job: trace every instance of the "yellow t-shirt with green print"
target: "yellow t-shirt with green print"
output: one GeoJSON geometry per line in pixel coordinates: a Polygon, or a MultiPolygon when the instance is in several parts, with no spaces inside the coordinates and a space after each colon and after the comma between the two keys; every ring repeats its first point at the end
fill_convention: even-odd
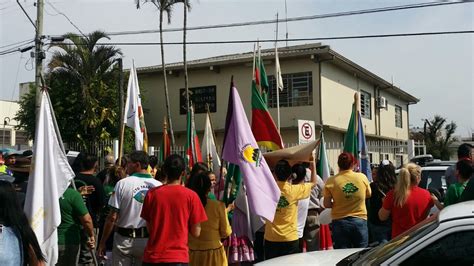
{"type": "Polygon", "coordinates": [[[333,199],[332,216],[333,220],[341,219],[347,217],[358,217],[367,220],[367,212],[365,200],[371,196],[371,189],[367,177],[363,174],[354,172],[351,170],[345,170],[347,171],[342,171],[337,175],[329,178],[326,182],[323,192],[324,197],[327,198],[331,197],[333,199]]]}
{"type": "Polygon", "coordinates": [[[275,242],[286,242],[293,241],[298,239],[297,228],[297,220],[298,200],[304,199],[309,197],[312,189],[312,183],[306,183],[294,185],[283,181],[277,181],[278,188],[280,188],[281,194],[274,218],[273,222],[266,221],[265,228],[265,234],[264,236],[265,240],[275,242]]]}

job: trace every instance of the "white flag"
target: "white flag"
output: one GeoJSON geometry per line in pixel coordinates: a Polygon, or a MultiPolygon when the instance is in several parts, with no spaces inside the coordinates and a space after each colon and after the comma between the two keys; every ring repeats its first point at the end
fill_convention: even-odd
{"type": "MultiPolygon", "coordinates": [[[[212,164],[211,170],[215,173],[217,178],[219,178],[220,172],[220,161],[214,139],[213,130],[211,125],[210,116],[209,112],[206,117],[205,127],[202,145],[201,146],[201,152],[204,163],[208,164],[212,164]]],[[[218,181],[220,180],[215,180],[218,181]]]]}
{"type": "Polygon", "coordinates": [[[141,128],[140,121],[140,117],[142,110],[138,80],[136,70],[134,64],[132,64],[132,68],[130,70],[130,74],[128,82],[126,102],[125,104],[124,121],[125,125],[129,127],[134,129],[135,137],[135,150],[143,150],[144,145],[144,134],[141,128]]]}
{"type": "Polygon", "coordinates": [[[55,129],[55,119],[52,110],[51,103],[47,92],[42,92],[42,97],[36,129],[34,144],[34,150],[32,164],[32,170],[29,177],[24,209],[25,213],[29,220],[33,230],[35,233],[42,250],[46,257],[48,265],[55,265],[58,258],[58,249],[57,228],[61,222],[61,216],[59,203],[59,199],[67,188],[71,180],[75,175],[69,164],[66,156],[62,147],[62,141],[60,135],[55,129]]]}
{"type": "Polygon", "coordinates": [[[283,82],[281,71],[278,54],[277,47],[275,44],[275,73],[276,83],[276,87],[282,91],[284,87],[283,82]]]}

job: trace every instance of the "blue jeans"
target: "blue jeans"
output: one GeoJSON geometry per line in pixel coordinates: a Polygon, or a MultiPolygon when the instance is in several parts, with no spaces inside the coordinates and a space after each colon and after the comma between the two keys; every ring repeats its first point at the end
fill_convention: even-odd
{"type": "Polygon", "coordinates": [[[376,225],[370,222],[369,227],[371,239],[371,243],[374,242],[378,242],[379,244],[383,244],[391,240],[391,224],[383,225],[376,225]]]}
{"type": "Polygon", "coordinates": [[[0,265],[5,266],[12,266],[23,265],[23,250],[20,238],[18,236],[13,228],[0,225],[0,265]]]}
{"type": "Polygon", "coordinates": [[[335,249],[354,248],[364,248],[368,246],[368,232],[367,221],[363,219],[355,217],[346,217],[341,219],[335,220],[332,221],[332,233],[333,245],[335,249]]]}

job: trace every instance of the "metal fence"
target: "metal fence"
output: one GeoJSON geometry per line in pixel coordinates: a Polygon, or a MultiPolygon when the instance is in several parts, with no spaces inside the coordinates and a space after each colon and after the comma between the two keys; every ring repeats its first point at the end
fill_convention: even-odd
{"type": "MultiPolygon", "coordinates": [[[[424,142],[416,142],[411,140],[403,141],[379,140],[381,141],[367,141],[367,145],[369,154],[369,159],[371,163],[378,163],[382,160],[386,159],[392,161],[396,167],[398,167],[408,162],[410,157],[418,155],[425,154],[426,148],[424,142]]],[[[96,154],[99,160],[99,165],[103,167],[105,154],[113,154],[113,141],[112,141],[91,142],[86,145],[78,143],[65,143],[65,149],[95,154],[96,154]]],[[[337,159],[340,153],[342,153],[344,145],[342,141],[340,142],[326,142],[326,146],[328,159],[331,168],[337,171],[337,159]]],[[[184,146],[175,146],[171,148],[171,154],[178,154],[184,157],[186,152],[184,146]]],[[[160,152],[160,147],[156,147],[152,155],[158,156],[160,152]]],[[[292,147],[298,145],[297,143],[286,143],[285,147],[292,147]]],[[[217,150],[220,154],[222,147],[217,145],[217,150]]],[[[262,152],[265,153],[266,151],[265,147],[261,147],[262,152]]]]}
{"type": "Polygon", "coordinates": [[[104,164],[105,156],[109,154],[113,154],[113,140],[109,140],[107,141],[101,141],[81,143],[73,142],[75,143],[64,143],[65,148],[66,150],[77,151],[83,153],[93,154],[97,156],[100,169],[104,168],[104,164]]]}
{"type": "MultiPolygon", "coordinates": [[[[390,141],[387,140],[383,141],[367,141],[367,145],[369,154],[369,159],[371,163],[378,163],[382,160],[386,159],[392,161],[396,167],[402,166],[403,164],[408,163],[411,156],[425,154],[426,148],[424,142],[413,142],[410,144],[411,141],[390,141]],[[410,149],[414,152],[410,155],[410,149]],[[411,144],[413,147],[409,148],[411,144]]],[[[331,168],[337,171],[337,159],[340,153],[342,153],[344,145],[342,141],[340,142],[326,142],[326,146],[328,159],[331,168]]],[[[176,146],[171,149],[173,153],[179,154],[183,157],[185,154],[185,146],[176,146]]],[[[298,143],[286,143],[284,147],[291,147],[299,145],[298,143]]],[[[154,151],[154,155],[158,156],[160,150],[159,148],[154,151]]],[[[260,148],[264,154],[267,150],[263,147],[260,148]]],[[[222,147],[217,145],[218,152],[220,152],[222,147]]]]}

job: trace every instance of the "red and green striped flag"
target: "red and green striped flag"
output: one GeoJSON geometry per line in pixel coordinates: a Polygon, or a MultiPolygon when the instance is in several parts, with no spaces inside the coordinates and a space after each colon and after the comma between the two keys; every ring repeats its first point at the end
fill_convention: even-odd
{"type": "Polygon", "coordinates": [[[194,113],[193,108],[191,105],[187,114],[187,129],[186,154],[186,161],[189,168],[190,170],[194,164],[198,162],[202,162],[202,157],[199,142],[198,136],[197,136],[195,127],[194,118],[194,113]]]}
{"type": "Polygon", "coordinates": [[[263,146],[270,150],[276,150],[281,149],[284,147],[282,139],[270,114],[267,105],[267,93],[269,86],[263,62],[260,56],[260,49],[258,49],[258,55],[256,58],[254,52],[254,58],[252,88],[252,96],[251,100],[252,104],[252,122],[251,126],[252,132],[259,146],[263,146]]]}

